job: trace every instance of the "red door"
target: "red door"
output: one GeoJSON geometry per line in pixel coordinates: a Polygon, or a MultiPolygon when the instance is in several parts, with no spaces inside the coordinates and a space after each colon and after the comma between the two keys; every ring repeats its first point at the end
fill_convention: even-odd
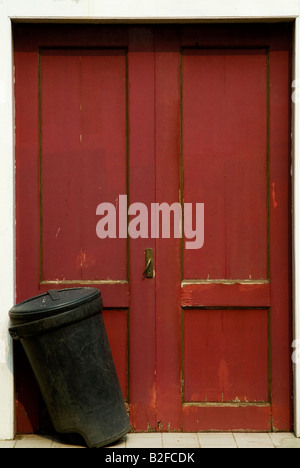
{"type": "MultiPolygon", "coordinates": [[[[139,431],[154,430],[290,430],[292,426],[291,395],[290,194],[290,27],[281,25],[171,26],[47,26],[17,25],[15,30],[16,102],[17,301],[50,289],[85,285],[98,287],[103,295],[105,321],[119,377],[134,429],[139,431]],[[131,211],[127,221],[134,219],[134,203],[142,203],[150,213],[152,203],[181,203],[184,215],[183,226],[191,216],[195,223],[190,225],[197,239],[196,203],[204,203],[204,244],[187,249],[187,241],[193,242],[185,229],[183,238],[164,238],[162,231],[151,237],[150,214],[148,220],[148,236],[137,222],[137,238],[129,237],[122,227],[120,195],[126,195],[131,211]],[[96,236],[97,205],[109,202],[116,212],[115,235],[102,239],[96,236]],[[144,278],[145,252],[149,247],[153,250],[154,278],[144,278]],[[184,211],[188,203],[193,212],[184,211]]],[[[34,393],[22,353],[19,349],[16,358],[18,430],[26,432],[38,429],[38,392],[34,393]]]]}

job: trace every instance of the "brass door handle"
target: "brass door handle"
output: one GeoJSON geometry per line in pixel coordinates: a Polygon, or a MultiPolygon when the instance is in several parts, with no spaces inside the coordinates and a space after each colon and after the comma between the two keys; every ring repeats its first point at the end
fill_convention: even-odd
{"type": "Polygon", "coordinates": [[[145,251],[146,267],[143,273],[143,276],[146,278],[153,278],[153,249],[146,249],[145,251]]]}

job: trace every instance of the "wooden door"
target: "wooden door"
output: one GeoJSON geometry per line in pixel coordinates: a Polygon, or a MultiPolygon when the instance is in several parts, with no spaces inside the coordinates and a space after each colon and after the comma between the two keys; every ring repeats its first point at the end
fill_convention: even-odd
{"type": "MultiPolygon", "coordinates": [[[[153,33],[151,29],[119,27],[69,27],[20,26],[15,29],[16,107],[16,175],[17,263],[17,301],[54,289],[81,286],[100,287],[104,305],[103,313],[114,358],[124,397],[130,409],[133,422],[141,427],[154,426],[154,405],[152,394],[154,377],[155,281],[144,281],[145,249],[154,247],[153,239],[141,239],[131,242],[125,237],[99,239],[96,234],[98,204],[111,202],[117,209],[120,195],[128,195],[128,203],[139,202],[148,205],[154,198],[154,64],[153,33]]],[[[39,427],[38,405],[39,395],[20,350],[16,356],[18,430],[26,433],[39,427]]]]}
{"type": "MultiPolygon", "coordinates": [[[[128,405],[133,429],[138,431],[155,430],[290,430],[292,425],[290,350],[291,337],[290,252],[290,27],[281,25],[87,26],[16,25],[15,31],[16,101],[16,161],[17,301],[51,289],[86,285],[100,288],[104,303],[104,317],[124,397],[128,405]],[[152,203],[181,203],[185,218],[195,218],[195,204],[204,203],[204,244],[202,248],[186,249],[187,238],[151,236],[150,217],[148,235],[133,239],[122,232],[116,217],[116,238],[98,239],[96,207],[101,203],[111,203],[119,214],[120,195],[127,195],[128,207],[136,202],[143,203],[150,213],[152,203]],[[144,278],[145,248],[152,248],[154,255],[154,278],[144,278]],[[183,209],[188,203],[194,210],[190,214],[183,209]]],[[[16,355],[18,426],[20,433],[38,429],[38,393],[19,349],[16,355]]]]}
{"type": "Polygon", "coordinates": [[[269,430],[290,430],[292,426],[291,333],[292,326],[291,301],[290,182],[290,87],[291,71],[290,52],[291,38],[289,25],[186,26],[173,30],[161,28],[158,32],[156,58],[157,102],[157,157],[156,172],[157,196],[170,202],[180,197],[182,205],[191,203],[194,211],[193,226],[195,230],[195,204],[204,202],[204,246],[199,249],[186,249],[186,238],[169,242],[163,239],[157,241],[157,282],[156,289],[157,325],[157,410],[159,425],[165,431],[170,426],[186,431],[269,430]]]}

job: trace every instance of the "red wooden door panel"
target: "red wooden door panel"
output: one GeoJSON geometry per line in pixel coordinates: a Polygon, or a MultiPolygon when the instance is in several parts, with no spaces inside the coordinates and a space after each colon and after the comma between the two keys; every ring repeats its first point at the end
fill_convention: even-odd
{"type": "MultiPolygon", "coordinates": [[[[16,107],[17,290],[18,301],[51,289],[79,286],[91,286],[100,288],[103,297],[105,322],[124,397],[130,407],[133,425],[145,430],[149,424],[155,427],[154,391],[155,358],[154,347],[155,312],[154,299],[155,278],[152,282],[143,281],[145,249],[155,247],[152,240],[144,239],[131,242],[127,237],[99,239],[96,234],[97,221],[96,210],[99,203],[112,203],[118,211],[119,195],[127,195],[130,203],[137,201],[149,204],[155,198],[154,187],[154,67],[153,32],[150,28],[104,27],[60,27],[22,26],[15,29],[16,107]],[[145,192],[143,180],[149,184],[145,192]]],[[[18,432],[30,432],[38,429],[38,393],[22,352],[18,350],[16,361],[18,432]]]]}
{"type": "MultiPolygon", "coordinates": [[[[60,25],[15,25],[16,106],[16,173],[17,301],[54,288],[85,285],[99,287],[105,304],[103,313],[120,381],[134,430],[185,430],[290,430],[292,426],[291,394],[290,191],[290,62],[291,28],[287,25],[151,25],[146,26],[60,25]],[[119,195],[127,195],[129,204],[141,202],[150,210],[151,203],[192,203],[204,203],[204,246],[200,249],[187,250],[184,238],[152,238],[149,216],[149,238],[118,236],[119,218],[115,238],[98,239],[96,207],[101,203],[113,203],[118,214],[119,195]],[[145,248],[153,248],[154,278],[144,279],[145,248]]],[[[18,431],[27,433],[38,428],[38,393],[20,348],[16,357],[18,431]]]]}
{"type": "Polygon", "coordinates": [[[192,203],[202,200],[205,204],[205,244],[201,250],[184,250],[184,279],[195,280],[235,279],[252,280],[267,280],[268,273],[267,256],[267,156],[267,50],[220,49],[205,50],[184,49],[182,55],[182,117],[183,133],[182,137],[184,178],[184,201],[192,203]]]}
{"type": "Polygon", "coordinates": [[[195,402],[236,403],[256,403],[268,401],[269,395],[268,368],[268,349],[266,345],[268,338],[268,311],[260,309],[248,310],[192,309],[185,312],[184,317],[184,393],[185,401],[189,403],[195,402]]]}
{"type": "Polygon", "coordinates": [[[183,201],[195,203],[200,200],[205,203],[205,242],[201,251],[183,250],[182,294],[183,348],[182,370],[183,376],[183,428],[202,430],[250,429],[255,430],[287,430],[291,428],[290,369],[290,258],[288,253],[289,237],[289,101],[290,68],[289,63],[289,39],[280,38],[280,33],[267,37],[260,28],[256,29],[255,39],[238,27],[240,41],[208,35],[205,41],[195,39],[196,32],[186,31],[181,59],[182,135],[183,201]],[[275,176],[280,187],[281,210],[285,210],[281,225],[274,222],[279,206],[273,202],[271,189],[275,176]],[[282,45],[279,52],[278,43],[281,39],[282,45]],[[280,344],[276,341],[280,330],[280,344]]]}
{"type": "Polygon", "coordinates": [[[40,183],[41,187],[41,268],[42,282],[78,280],[76,282],[107,280],[127,281],[127,239],[103,239],[101,243],[95,234],[95,210],[100,202],[115,203],[120,194],[127,194],[127,130],[127,106],[126,49],[40,49],[40,99],[41,143],[40,183]]]}
{"type": "MultiPolygon", "coordinates": [[[[219,290],[220,283],[230,289],[233,282],[244,283],[249,289],[255,284],[255,295],[260,296],[260,286],[264,289],[268,279],[267,160],[267,50],[223,49],[184,49],[182,53],[182,99],[183,193],[184,201],[195,203],[201,199],[205,205],[205,245],[199,251],[184,250],[183,261],[183,276],[185,285],[191,283],[198,296],[199,304],[193,297],[191,306],[207,306],[201,290],[214,286],[214,306],[224,307],[224,297],[219,290]]],[[[262,405],[263,412],[269,400],[268,357],[268,312],[264,309],[230,309],[233,305],[229,298],[226,310],[204,310],[200,309],[184,310],[184,400],[186,404],[212,405],[221,405],[237,405],[241,402],[245,405],[262,405]]],[[[247,306],[252,307],[251,298],[247,297],[247,306]]],[[[243,303],[241,290],[239,300],[243,303]]],[[[220,430],[223,423],[220,418],[220,430]]]]}
{"type": "Polygon", "coordinates": [[[156,177],[157,195],[173,202],[180,198],[182,203],[205,203],[205,241],[201,250],[185,249],[185,240],[157,241],[157,283],[156,287],[157,327],[157,416],[159,427],[166,431],[170,426],[185,431],[230,430],[291,430],[292,424],[290,343],[291,339],[290,186],[290,50],[291,38],[288,26],[180,26],[176,31],[161,27],[157,33],[156,67],[157,151],[156,177]],[[274,185],[280,189],[274,194],[274,185]]]}

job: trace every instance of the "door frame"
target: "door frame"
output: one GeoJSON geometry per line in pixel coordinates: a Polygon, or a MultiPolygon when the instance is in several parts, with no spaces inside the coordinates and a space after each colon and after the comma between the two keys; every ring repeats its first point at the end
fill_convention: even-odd
{"type": "MultiPolygon", "coordinates": [[[[0,159],[1,212],[2,220],[0,231],[1,246],[0,247],[1,263],[0,267],[1,289],[0,324],[0,377],[2,398],[0,404],[0,439],[11,439],[15,436],[13,357],[12,344],[7,332],[8,322],[8,311],[15,301],[15,247],[14,178],[14,114],[12,21],[40,22],[51,19],[55,22],[114,22],[121,21],[125,23],[133,20],[140,22],[172,21],[177,22],[202,22],[208,20],[216,22],[245,21],[250,22],[275,20],[280,21],[293,21],[295,29],[294,40],[293,78],[300,87],[300,6],[296,0],[291,0],[288,5],[280,6],[269,0],[262,1],[259,7],[239,6],[237,0],[232,0],[225,5],[221,0],[215,0],[205,7],[194,0],[187,7],[183,5],[174,10],[169,0],[163,0],[146,7],[133,0],[129,0],[125,13],[121,7],[106,0],[101,6],[90,9],[89,0],[84,0],[76,3],[66,0],[38,5],[32,0],[25,3],[19,0],[0,0],[0,27],[2,38],[0,45],[0,51],[3,58],[0,68],[0,136],[1,153],[5,156],[0,159]]],[[[293,214],[293,338],[300,341],[300,101],[298,97],[293,104],[293,118],[292,165],[293,183],[292,192],[293,204],[292,208],[293,214]]],[[[294,429],[296,437],[300,437],[300,362],[294,364],[294,429]]],[[[291,346],[291,357],[293,351],[291,346]]]]}

